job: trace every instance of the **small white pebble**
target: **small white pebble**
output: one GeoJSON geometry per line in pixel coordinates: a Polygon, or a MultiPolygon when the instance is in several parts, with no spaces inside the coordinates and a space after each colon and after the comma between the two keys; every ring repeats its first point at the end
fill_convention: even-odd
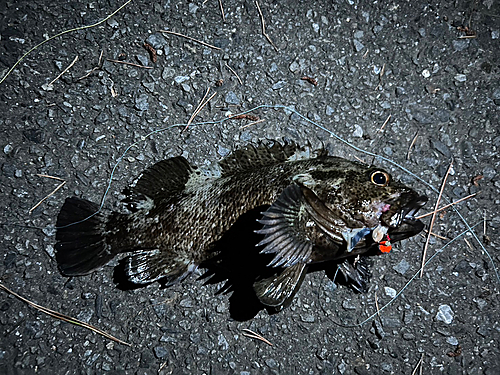
{"type": "Polygon", "coordinates": [[[396,297],[396,293],[397,294],[396,290],[390,287],[385,287],[384,290],[386,295],[392,298],[396,297]]]}

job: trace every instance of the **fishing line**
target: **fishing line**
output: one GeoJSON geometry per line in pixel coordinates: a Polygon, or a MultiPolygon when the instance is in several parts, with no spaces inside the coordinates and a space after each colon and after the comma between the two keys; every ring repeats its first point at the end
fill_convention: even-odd
{"type": "MultiPolygon", "coordinates": [[[[363,149],[352,144],[332,131],[314,121],[309,119],[293,108],[282,105],[273,105],[263,104],[237,114],[215,121],[198,122],[189,124],[190,127],[194,127],[208,125],[218,125],[230,120],[235,117],[250,113],[262,108],[275,109],[282,109],[295,114],[305,121],[326,132],[339,141],[351,148],[357,151],[389,163],[397,167],[406,173],[418,180],[438,195],[440,191],[432,185],[415,174],[403,166],[388,158],[363,149]]],[[[81,220],[61,227],[56,227],[57,230],[81,223],[100,213],[101,212],[110,189],[115,172],[117,168],[130,149],[138,145],[154,135],[178,127],[187,127],[186,123],[180,123],[152,131],[148,133],[139,140],[134,142],[128,146],[119,158],[112,169],[108,183],[102,198],[100,206],[96,212],[81,220]]],[[[483,251],[487,256],[491,264],[499,284],[500,282],[500,276],[493,259],[471,227],[455,206],[450,206],[458,215],[468,230],[472,235],[483,251]]],[[[447,203],[452,203],[445,197],[442,199],[447,203]]]]}
{"type": "MultiPolygon", "coordinates": [[[[385,161],[399,168],[419,181],[436,193],[439,194],[439,190],[432,185],[404,167],[396,162],[383,156],[371,152],[355,146],[333,132],[312,120],[309,119],[294,109],[281,105],[273,105],[269,108],[282,108],[286,110],[294,112],[297,115],[304,120],[325,131],[338,140],[357,151],[381,160],[385,161]]],[[[459,211],[458,208],[453,205],[451,207],[458,215],[467,228],[471,233],[476,241],[487,256],[491,264],[499,283],[500,283],[500,276],[496,267],[493,259],[480,240],[470,226],[466,220],[459,211]]],[[[448,204],[452,202],[445,197],[442,198],[448,204]]]]}
{"type": "MultiPolygon", "coordinates": [[[[421,269],[420,267],[413,276],[395,296],[388,302],[367,318],[361,322],[354,325],[346,325],[339,323],[332,319],[330,320],[337,325],[346,328],[354,328],[359,327],[376,317],[382,311],[395,301],[419,275],[421,269]]],[[[424,264],[424,268],[439,254],[443,252],[446,247],[447,247],[470,231],[469,228],[458,235],[448,242],[442,247],[435,252],[424,264]]],[[[483,222],[481,221],[472,226],[471,229],[473,229],[482,224],[483,222]]]]}

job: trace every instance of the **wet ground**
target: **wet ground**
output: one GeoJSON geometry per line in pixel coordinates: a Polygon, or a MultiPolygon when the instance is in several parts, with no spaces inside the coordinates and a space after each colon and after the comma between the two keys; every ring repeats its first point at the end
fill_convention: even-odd
{"type": "MultiPolygon", "coordinates": [[[[109,340],[86,329],[47,316],[5,292],[0,292],[0,372],[7,374],[43,373],[218,374],[410,374],[421,365],[425,374],[500,374],[499,280],[493,265],[499,263],[500,129],[500,5],[492,0],[427,2],[299,1],[259,2],[271,44],[263,34],[260,13],[254,1],[223,0],[224,20],[218,2],[133,1],[100,25],[60,36],[30,53],[0,85],[1,244],[0,283],[36,303],[85,321],[131,344],[127,346],[109,340]],[[76,195],[99,203],[106,190],[111,171],[128,146],[135,143],[115,170],[105,207],[117,207],[121,190],[149,164],[180,153],[194,164],[203,165],[218,160],[239,146],[267,138],[326,147],[331,154],[372,162],[372,157],[354,150],[333,137],[328,130],[363,149],[391,159],[438,189],[452,160],[453,165],[443,194],[449,201],[480,193],[456,206],[488,251],[494,264],[469,232],[441,249],[468,227],[451,208],[437,216],[427,258],[441,250],[395,301],[359,327],[408,283],[420,266],[425,239],[422,235],[396,245],[392,253],[373,259],[370,291],[364,295],[334,284],[321,270],[310,274],[290,307],[274,316],[264,311],[242,322],[231,318],[229,295],[215,295],[217,285],[204,286],[194,277],[165,290],[157,284],[127,292],[117,289],[113,281],[113,263],[88,276],[70,279],[60,276],[54,259],[55,219],[66,196],[76,195]],[[208,90],[216,94],[197,116],[187,131],[171,128],[144,138],[149,133],[187,122],[208,90]],[[254,118],[214,122],[263,105],[250,113],[254,118]],[[274,345],[243,336],[244,327],[259,333],[274,345]],[[209,46],[157,30],[170,30],[206,42],[209,46]],[[64,181],[65,185],[30,212],[33,207],[64,181]],[[52,82],[78,55],[78,60],[58,80],[52,82]],[[155,53],[143,46],[146,41],[155,53]]],[[[0,6],[0,76],[33,46],[60,31],[98,22],[119,7],[121,2],[34,2],[2,2],[0,6]]],[[[377,160],[397,177],[431,198],[426,210],[434,206],[438,194],[408,173],[383,160],[377,160]]]]}

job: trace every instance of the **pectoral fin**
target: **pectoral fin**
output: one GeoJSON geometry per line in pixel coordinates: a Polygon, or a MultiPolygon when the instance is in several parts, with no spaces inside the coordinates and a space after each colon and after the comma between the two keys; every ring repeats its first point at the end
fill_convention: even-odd
{"type": "Polygon", "coordinates": [[[303,263],[298,263],[290,267],[286,268],[280,273],[272,277],[261,280],[254,283],[253,287],[257,297],[261,303],[267,306],[272,307],[278,311],[287,306],[291,301],[303,282],[307,269],[307,265],[303,263]]]}
{"type": "Polygon", "coordinates": [[[275,267],[281,266],[286,267],[292,266],[300,262],[304,264],[308,262],[312,253],[313,245],[306,235],[303,231],[305,225],[300,225],[300,219],[301,207],[303,203],[302,194],[300,187],[296,185],[291,185],[284,189],[282,193],[279,197],[270,207],[267,211],[263,212],[263,218],[257,221],[265,226],[256,232],[265,235],[264,239],[256,246],[265,246],[260,253],[275,254],[274,258],[268,265],[275,267]]]}

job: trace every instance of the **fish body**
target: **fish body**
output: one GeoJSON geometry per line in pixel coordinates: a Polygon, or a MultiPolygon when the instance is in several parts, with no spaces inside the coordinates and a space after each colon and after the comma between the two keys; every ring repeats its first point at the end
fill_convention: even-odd
{"type": "MultiPolygon", "coordinates": [[[[256,232],[262,237],[258,245],[263,253],[274,256],[268,266],[277,269],[272,277],[254,281],[254,291],[262,304],[279,309],[288,304],[298,289],[310,264],[334,260],[351,259],[378,246],[385,252],[391,247],[386,244],[417,234],[424,225],[413,217],[427,199],[394,179],[384,170],[348,160],[319,153],[314,157],[307,157],[307,151],[292,144],[283,145],[277,142],[272,145],[249,146],[234,153],[208,169],[197,168],[182,157],[175,157],[160,162],[147,169],[125,193],[124,203],[129,212],[96,213],[97,204],[78,198],[68,198],[62,208],[57,220],[56,257],[60,270],[65,276],[87,275],[121,253],[130,253],[125,260],[125,272],[130,282],[141,285],[161,280],[169,284],[181,280],[214,255],[215,245],[244,213],[262,207],[262,217],[258,219],[261,226],[256,232]]],[[[358,277],[357,271],[346,263],[341,270],[353,278],[358,277]]]]}

